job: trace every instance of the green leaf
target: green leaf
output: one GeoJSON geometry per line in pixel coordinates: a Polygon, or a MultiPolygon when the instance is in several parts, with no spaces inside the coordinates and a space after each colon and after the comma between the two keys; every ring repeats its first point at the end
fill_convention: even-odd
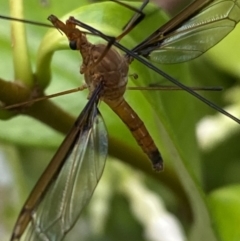
{"type": "Polygon", "coordinates": [[[240,185],[234,185],[221,188],[214,191],[209,195],[208,200],[210,205],[210,209],[214,220],[214,225],[217,229],[220,237],[222,241],[235,241],[240,240],[240,231],[239,227],[240,219],[240,185]]]}

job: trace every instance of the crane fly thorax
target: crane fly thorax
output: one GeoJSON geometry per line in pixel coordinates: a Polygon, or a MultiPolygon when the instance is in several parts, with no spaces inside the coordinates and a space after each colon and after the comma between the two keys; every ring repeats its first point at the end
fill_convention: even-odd
{"type": "Polygon", "coordinates": [[[111,47],[107,52],[106,49],[106,45],[100,44],[95,45],[90,43],[87,39],[85,34],[78,29],[77,29],[72,17],[67,20],[65,24],[58,19],[54,15],[50,15],[48,19],[53,23],[55,27],[65,33],[69,41],[70,48],[75,50],[79,50],[81,54],[83,61],[80,69],[80,73],[84,74],[86,83],[89,89],[89,98],[93,92],[100,82],[103,84],[103,90],[101,93],[101,99],[106,102],[117,102],[122,99],[123,95],[125,91],[128,78],[128,71],[131,60],[119,54],[116,49],[111,47]],[[103,58],[103,53],[105,55],[103,58]]]}
{"type": "Polygon", "coordinates": [[[100,44],[96,45],[92,45],[90,55],[87,56],[87,60],[83,55],[83,64],[80,70],[84,72],[86,84],[89,86],[90,95],[99,83],[102,82],[104,86],[101,99],[108,101],[114,101],[118,99],[122,98],[125,91],[128,78],[128,72],[129,64],[126,58],[120,55],[114,48],[110,48],[107,52],[105,56],[101,59],[99,63],[95,64],[98,59],[102,57],[101,55],[106,50],[106,45],[100,44]]]}

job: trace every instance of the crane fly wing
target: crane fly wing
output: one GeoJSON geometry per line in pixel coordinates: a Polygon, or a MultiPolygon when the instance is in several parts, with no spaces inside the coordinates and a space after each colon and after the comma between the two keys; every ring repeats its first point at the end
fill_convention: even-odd
{"type": "Polygon", "coordinates": [[[100,113],[97,108],[97,104],[95,103],[90,111],[87,122],[79,131],[77,141],[73,146],[57,178],[52,183],[40,204],[37,207],[32,213],[31,220],[26,231],[25,239],[28,241],[43,241],[62,240],[65,235],[73,226],[77,220],[83,208],[89,201],[95,189],[102,174],[107,156],[108,142],[106,128],[100,113]]]}
{"type": "Polygon", "coordinates": [[[175,63],[184,62],[198,57],[216,44],[232,31],[236,25],[240,20],[240,0],[217,0],[206,7],[195,16],[181,25],[181,27],[170,33],[162,36],[163,40],[160,40],[160,45],[156,46],[156,42],[160,39],[155,38],[152,43],[150,42],[148,50],[152,52],[149,55],[150,60],[159,63],[175,63]],[[151,49],[151,45],[155,44],[151,49]]]}

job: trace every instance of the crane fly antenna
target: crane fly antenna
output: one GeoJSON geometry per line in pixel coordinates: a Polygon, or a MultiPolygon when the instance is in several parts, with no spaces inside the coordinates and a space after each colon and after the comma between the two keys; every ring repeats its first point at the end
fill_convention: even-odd
{"type": "Polygon", "coordinates": [[[30,20],[22,19],[11,17],[6,16],[2,15],[0,15],[0,19],[2,19],[10,21],[15,21],[27,24],[36,25],[42,27],[52,28],[55,27],[49,24],[44,23],[30,20]]]}

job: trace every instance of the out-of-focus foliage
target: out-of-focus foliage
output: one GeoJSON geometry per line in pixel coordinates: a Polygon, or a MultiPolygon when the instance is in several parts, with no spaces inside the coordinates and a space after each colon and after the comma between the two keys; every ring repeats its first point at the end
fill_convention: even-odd
{"type": "MultiPolygon", "coordinates": [[[[110,152],[115,158],[109,158],[107,166],[93,199],[68,239],[73,240],[96,240],[169,240],[206,240],[216,240],[231,241],[240,239],[239,229],[235,228],[239,221],[239,188],[240,170],[238,141],[240,137],[239,126],[230,120],[183,92],[148,92],[138,93],[129,91],[125,96],[143,120],[163,154],[165,161],[165,172],[159,174],[153,173],[146,159],[126,128],[107,107],[101,104],[100,108],[108,128],[110,139],[110,152]],[[132,164],[131,168],[119,163],[116,159],[132,164]],[[136,171],[137,167],[144,172],[136,171]]],[[[0,160],[0,228],[3,240],[8,240],[19,210],[34,184],[63,138],[52,129],[34,119],[24,116],[19,116],[8,120],[0,120],[1,155],[0,160]]],[[[20,76],[14,76],[13,58],[25,76],[28,70],[22,59],[26,57],[30,60],[33,71],[28,73],[31,77],[33,72],[45,77],[37,80],[44,86],[49,82],[45,92],[49,94],[76,87],[81,84],[82,78],[79,74],[79,54],[68,50],[67,40],[54,29],[47,33],[45,28],[27,25],[27,36],[29,56],[24,53],[16,57],[11,46],[15,44],[15,39],[10,37],[10,23],[1,19],[0,32],[0,79],[25,82],[20,76]],[[47,62],[54,51],[54,55],[50,70],[47,62]],[[68,51],[56,51],[60,48],[68,51]],[[40,71],[38,66],[44,66],[40,71]]],[[[239,93],[238,82],[240,75],[240,67],[239,26],[219,44],[202,56],[188,63],[170,66],[162,66],[168,73],[186,84],[193,86],[224,86],[223,93],[201,93],[207,98],[215,102],[240,118],[239,93]]],[[[68,15],[71,10],[79,19],[111,35],[121,34],[121,28],[133,13],[115,4],[90,5],[87,1],[72,0],[67,2],[54,0],[44,1],[28,1],[23,1],[25,18],[46,23],[46,18],[51,14],[58,16],[68,15]]],[[[150,7],[147,11],[148,16],[122,43],[129,47],[133,46],[150,34],[153,30],[167,20],[163,12],[150,7]]],[[[86,102],[86,94],[78,93],[57,98],[53,101],[76,117],[86,102]]],[[[141,86],[156,82],[169,83],[150,71],[135,60],[129,73],[137,73],[140,78],[133,83],[130,77],[130,85],[141,86]]],[[[1,5],[0,14],[5,15],[9,14],[8,2],[4,1],[1,5]]],[[[1,119],[7,119],[10,114],[1,111],[1,119]]],[[[39,115],[52,115],[39,109],[39,115]]],[[[101,40],[91,37],[92,41],[100,42],[101,40]]],[[[64,115],[58,117],[65,119],[64,115]]]]}

